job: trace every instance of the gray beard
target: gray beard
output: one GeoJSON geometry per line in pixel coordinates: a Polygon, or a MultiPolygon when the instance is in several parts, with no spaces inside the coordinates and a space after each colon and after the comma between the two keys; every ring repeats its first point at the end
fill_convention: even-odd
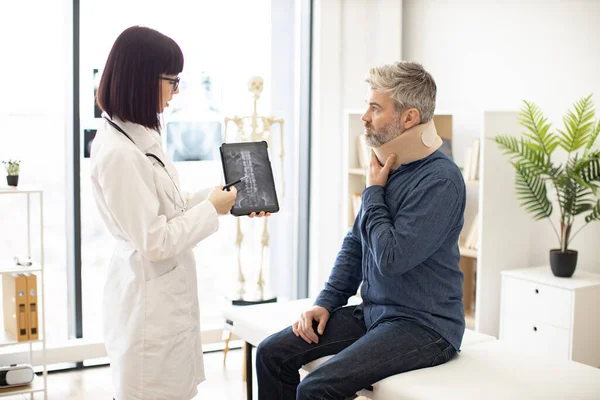
{"type": "Polygon", "coordinates": [[[390,124],[377,132],[373,131],[370,135],[365,135],[365,142],[369,147],[374,148],[379,147],[388,142],[399,136],[404,130],[399,116],[394,118],[390,124]]]}

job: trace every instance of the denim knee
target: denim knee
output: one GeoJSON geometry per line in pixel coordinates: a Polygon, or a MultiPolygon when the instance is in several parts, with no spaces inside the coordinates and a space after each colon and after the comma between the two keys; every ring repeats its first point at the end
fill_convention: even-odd
{"type": "Polygon", "coordinates": [[[330,384],[326,383],[329,379],[322,375],[318,376],[309,374],[300,383],[297,389],[297,395],[296,400],[337,400],[347,398],[340,391],[340,389],[330,384]]]}
{"type": "Polygon", "coordinates": [[[268,338],[260,342],[256,350],[256,363],[257,367],[264,365],[268,362],[270,357],[272,357],[272,351],[271,347],[269,343],[269,338],[268,338]]]}
{"type": "Polygon", "coordinates": [[[258,346],[256,352],[256,364],[258,368],[265,366],[269,368],[273,366],[274,363],[281,363],[282,357],[285,353],[286,347],[280,338],[279,334],[275,334],[270,336],[261,341],[258,346]]]}
{"type": "Polygon", "coordinates": [[[322,399],[323,388],[319,388],[316,384],[313,384],[311,379],[307,377],[301,381],[297,389],[296,400],[318,400],[322,399]]]}

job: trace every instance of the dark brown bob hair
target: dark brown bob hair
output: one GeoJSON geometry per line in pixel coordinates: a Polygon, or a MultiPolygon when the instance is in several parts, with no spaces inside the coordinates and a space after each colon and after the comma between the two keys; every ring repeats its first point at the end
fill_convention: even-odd
{"type": "Polygon", "coordinates": [[[110,52],[100,82],[97,92],[96,99],[98,106],[112,118],[116,117],[124,121],[136,123],[151,129],[160,130],[160,122],[158,114],[160,103],[160,90],[159,79],[160,75],[177,75],[183,70],[184,60],[183,54],[178,44],[172,39],[155,30],[146,27],[134,26],[128,28],[119,35],[110,52]]]}

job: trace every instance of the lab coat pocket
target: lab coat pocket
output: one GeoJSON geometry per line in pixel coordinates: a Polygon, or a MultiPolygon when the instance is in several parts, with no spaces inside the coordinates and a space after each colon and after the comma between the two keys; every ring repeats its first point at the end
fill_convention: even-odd
{"type": "MultiPolygon", "coordinates": [[[[161,275],[157,275],[152,279],[145,282],[145,320],[146,338],[151,341],[157,339],[171,337],[182,332],[190,329],[190,313],[191,305],[188,297],[189,289],[183,264],[179,264],[175,263],[172,269],[165,268],[165,272],[161,275]]],[[[153,268],[153,266],[148,265],[148,267],[153,268]]]]}
{"type": "Polygon", "coordinates": [[[148,281],[158,278],[164,275],[168,274],[178,267],[178,263],[176,259],[173,258],[157,262],[148,262],[144,269],[145,269],[145,280],[148,281]]]}

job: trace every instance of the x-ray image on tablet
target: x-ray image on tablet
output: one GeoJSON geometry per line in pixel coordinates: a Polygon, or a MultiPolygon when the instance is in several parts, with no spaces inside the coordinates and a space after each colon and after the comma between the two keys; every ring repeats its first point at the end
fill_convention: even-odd
{"type": "Polygon", "coordinates": [[[267,142],[224,143],[221,147],[221,156],[224,170],[225,184],[244,178],[241,182],[235,185],[238,191],[235,204],[231,211],[232,214],[237,216],[250,214],[254,212],[258,213],[262,211],[274,213],[279,211],[279,207],[270,160],[267,149],[267,142]]]}

